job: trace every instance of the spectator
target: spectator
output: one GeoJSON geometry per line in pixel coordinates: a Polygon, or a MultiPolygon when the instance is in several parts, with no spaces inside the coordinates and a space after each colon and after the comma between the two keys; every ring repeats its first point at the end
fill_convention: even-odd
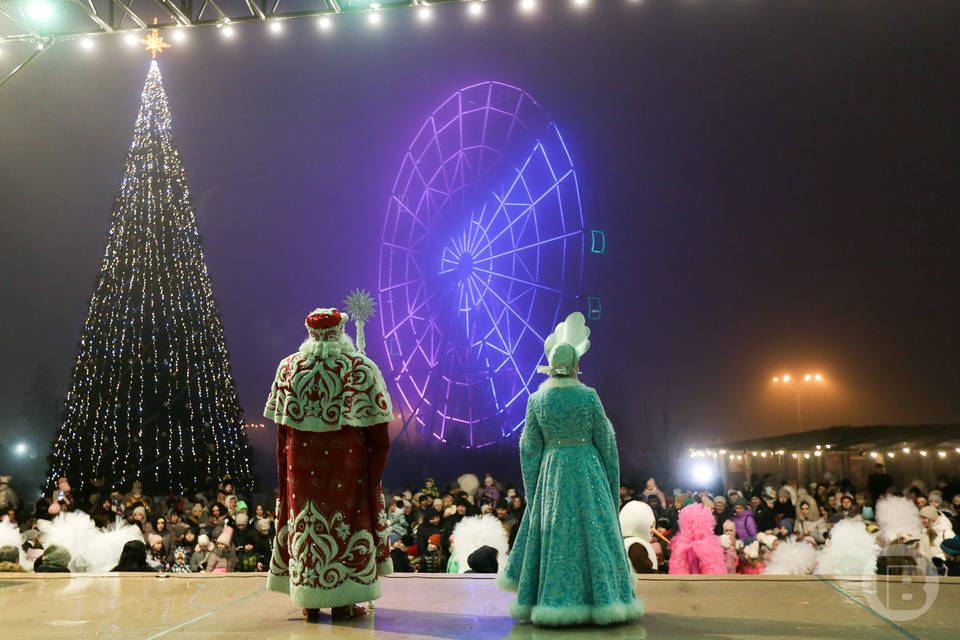
{"type": "Polygon", "coordinates": [[[173,559],[168,570],[172,573],[191,573],[191,570],[189,562],[187,548],[178,545],[173,552],[173,559]]]}
{"type": "Polygon", "coordinates": [[[28,572],[28,569],[24,568],[20,563],[20,551],[16,546],[10,545],[0,547],[0,573],[28,572]]]}
{"type": "Polygon", "coordinates": [[[469,569],[466,573],[477,573],[498,574],[498,551],[494,548],[490,546],[481,546],[468,556],[468,563],[469,569]]]}
{"type": "Polygon", "coordinates": [[[495,481],[491,474],[487,473],[484,482],[484,487],[482,490],[482,500],[494,506],[498,501],[500,497],[500,493],[495,481]]]}
{"type": "Polygon", "coordinates": [[[862,509],[858,506],[855,503],[854,497],[847,493],[845,493],[840,498],[840,502],[836,512],[846,518],[853,518],[859,515],[861,515],[862,509]]]}
{"type": "Polygon", "coordinates": [[[51,544],[44,549],[43,554],[35,563],[34,568],[34,572],[56,572],[60,573],[64,572],[69,573],[70,571],[68,567],[71,560],[71,554],[66,548],[55,544],[51,544]]]}
{"type": "Polygon", "coordinates": [[[414,542],[412,537],[408,533],[392,544],[391,555],[395,573],[413,573],[413,567],[411,566],[410,559],[407,552],[414,542]]]}
{"type": "Polygon", "coordinates": [[[429,538],[435,534],[441,534],[442,539],[448,539],[454,525],[450,525],[448,532],[445,523],[441,530],[441,523],[440,514],[431,508],[424,513],[424,520],[417,529],[416,534],[416,544],[418,548],[426,551],[429,543],[429,538]]]}
{"type": "Polygon", "coordinates": [[[497,518],[502,524],[509,535],[517,524],[517,520],[510,514],[509,507],[506,500],[501,497],[496,504],[495,514],[497,518]]]}
{"type": "Polygon", "coordinates": [[[750,544],[756,537],[757,531],[757,527],[754,520],[753,513],[746,500],[741,497],[737,499],[734,508],[734,513],[732,520],[736,528],[737,537],[745,544],[750,544]]]}
{"type": "Polygon", "coordinates": [[[876,463],[874,472],[869,475],[867,480],[868,490],[875,502],[880,499],[893,484],[893,477],[886,473],[885,466],[883,463],[876,463]]]}
{"type": "MultiPolygon", "coordinates": [[[[655,479],[652,477],[647,480],[643,495],[649,504],[649,496],[655,496],[659,499],[659,504],[666,508],[667,503],[666,498],[662,491],[657,486],[655,479]]],[[[654,509],[655,513],[658,510],[654,509]]]]}
{"type": "Polygon", "coordinates": [[[424,487],[420,492],[422,496],[425,496],[431,499],[440,497],[440,492],[436,486],[433,478],[426,478],[424,487]]]}
{"type": "Polygon", "coordinates": [[[762,496],[755,495],[751,497],[751,505],[755,524],[758,532],[772,531],[775,526],[775,518],[773,508],[775,501],[775,497],[772,487],[767,487],[762,496]]]}
{"type": "Polygon", "coordinates": [[[713,510],[713,514],[715,521],[714,534],[718,535],[722,534],[722,526],[724,522],[732,517],[733,511],[728,506],[726,498],[723,496],[719,495],[714,499],[713,510]]]}
{"type": "Polygon", "coordinates": [[[167,569],[169,554],[164,551],[164,541],[162,537],[154,532],[148,535],[149,550],[146,557],[146,561],[152,570],[162,572],[167,569]]]}
{"type": "Polygon", "coordinates": [[[124,546],[118,564],[110,571],[115,572],[150,572],[154,570],[147,564],[147,546],[140,540],[130,540],[124,546]]]}
{"type": "Polygon", "coordinates": [[[795,523],[795,528],[799,537],[811,539],[816,545],[820,545],[824,543],[825,539],[824,535],[827,530],[825,520],[821,518],[819,508],[814,499],[810,496],[804,493],[799,496],[800,503],[796,511],[797,519],[795,523]]]}
{"type": "Polygon", "coordinates": [[[225,526],[219,537],[217,538],[215,548],[211,551],[206,564],[206,571],[212,573],[222,573],[233,572],[236,560],[236,556],[231,547],[231,542],[233,531],[231,527],[225,526]]]}
{"type": "Polygon", "coordinates": [[[793,502],[790,489],[785,486],[780,488],[777,494],[777,501],[772,508],[775,524],[780,522],[784,518],[794,519],[796,512],[794,502],[793,502]]]}
{"type": "Polygon", "coordinates": [[[272,536],[270,535],[271,523],[267,518],[260,518],[254,526],[255,538],[254,549],[257,555],[257,571],[267,571],[272,553],[272,536]]]}
{"type": "Polygon", "coordinates": [[[938,558],[946,561],[945,553],[941,547],[942,543],[955,537],[950,521],[944,516],[939,513],[935,507],[928,505],[920,510],[920,520],[924,531],[920,537],[919,547],[922,554],[929,559],[938,558]]]}
{"type": "Polygon", "coordinates": [[[236,555],[235,570],[239,572],[256,572],[259,560],[256,548],[256,533],[250,529],[248,516],[244,513],[238,513],[235,519],[236,526],[232,538],[232,544],[236,555]]]}
{"type": "Polygon", "coordinates": [[[190,566],[192,572],[201,572],[206,566],[212,553],[213,545],[206,534],[200,534],[198,538],[197,544],[190,558],[190,566]]]}
{"type": "Polygon", "coordinates": [[[732,520],[728,520],[723,523],[723,532],[719,538],[721,546],[724,551],[724,562],[727,574],[732,574],[737,573],[737,568],[739,561],[739,549],[742,543],[737,537],[735,524],[732,520]]]}
{"type": "Polygon", "coordinates": [[[20,497],[11,484],[12,477],[8,475],[0,475],[0,513],[6,514],[11,509],[18,510],[21,503],[20,497]]]}
{"type": "Polygon", "coordinates": [[[421,571],[427,573],[443,573],[445,566],[443,552],[441,546],[441,536],[438,532],[429,536],[426,550],[422,553],[421,560],[421,571]]]}

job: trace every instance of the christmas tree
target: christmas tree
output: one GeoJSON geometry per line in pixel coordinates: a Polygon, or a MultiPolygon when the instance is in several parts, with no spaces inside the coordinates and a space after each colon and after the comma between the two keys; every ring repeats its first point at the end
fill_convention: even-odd
{"type": "Polygon", "coordinates": [[[139,479],[148,494],[197,490],[229,474],[238,487],[252,487],[249,445],[229,363],[222,322],[217,312],[183,165],[172,136],[171,117],[158,66],[154,59],[145,82],[132,143],[125,164],[121,185],[114,201],[105,254],[89,308],[58,433],[52,445],[48,482],[52,486],[61,475],[69,479],[74,490],[82,491],[92,479],[103,475],[109,487],[126,488],[139,479]]]}

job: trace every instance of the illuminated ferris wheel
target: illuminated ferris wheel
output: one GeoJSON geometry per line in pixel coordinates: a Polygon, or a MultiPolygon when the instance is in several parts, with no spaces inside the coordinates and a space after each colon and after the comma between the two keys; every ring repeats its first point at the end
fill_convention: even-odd
{"type": "Polygon", "coordinates": [[[521,89],[492,81],[462,88],[447,99],[428,117],[405,154],[388,205],[379,255],[380,317],[393,380],[399,392],[404,425],[453,445],[474,449],[507,439],[523,425],[527,396],[537,388],[536,366],[544,361],[543,342],[560,319],[577,308],[583,279],[584,227],[576,171],[558,128],[535,100],[521,89]]]}

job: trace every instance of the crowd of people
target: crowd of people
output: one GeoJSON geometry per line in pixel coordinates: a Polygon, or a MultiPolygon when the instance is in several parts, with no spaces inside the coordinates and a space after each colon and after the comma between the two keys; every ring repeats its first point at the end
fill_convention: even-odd
{"type": "MultiPolygon", "coordinates": [[[[802,573],[817,570],[817,555],[847,547],[833,540],[839,531],[864,537],[877,559],[876,572],[897,573],[890,558],[907,559],[909,565],[944,575],[960,575],[960,482],[942,475],[932,489],[917,479],[901,491],[880,464],[863,488],[827,475],[805,487],[770,476],[754,476],[742,486],[709,491],[674,488],[668,497],[652,478],[638,491],[624,483],[620,489],[621,524],[625,538],[640,539],[653,556],[633,566],[638,572],[681,573],[802,573]],[[622,508],[633,502],[643,503],[643,510],[622,508]],[[887,553],[896,544],[899,554],[887,553]]],[[[129,533],[113,571],[150,571],[184,573],[266,572],[269,565],[276,529],[273,499],[255,501],[248,495],[238,495],[230,477],[191,497],[180,495],[159,499],[146,496],[138,482],[124,492],[108,488],[102,478],[93,481],[94,490],[84,501],[75,496],[68,481],[61,477],[55,490],[32,505],[22,503],[8,476],[0,476],[0,518],[7,531],[17,531],[20,543],[0,545],[0,571],[70,571],[69,544],[49,544],[43,522],[55,523],[61,514],[85,512],[97,528],[122,527],[129,533]]],[[[421,487],[407,487],[386,498],[391,554],[395,573],[497,573],[512,545],[527,505],[521,488],[487,474],[482,482],[474,474],[466,474],[444,487],[428,477],[421,487]],[[483,531],[457,527],[468,518],[499,525],[505,540],[501,545],[489,529],[483,531]]]]}
{"type": "MultiPolygon", "coordinates": [[[[232,479],[228,476],[215,486],[189,497],[177,494],[158,499],[145,495],[141,483],[135,482],[126,493],[108,488],[102,477],[92,481],[94,491],[84,499],[75,496],[67,479],[60,478],[55,489],[32,505],[24,503],[12,486],[10,476],[0,476],[0,512],[9,532],[11,525],[17,526],[22,542],[21,569],[39,571],[69,571],[72,557],[67,544],[46,544],[45,522],[55,528],[61,515],[86,514],[96,528],[124,529],[127,538],[113,571],[148,571],[186,573],[203,572],[264,572],[268,566],[275,532],[275,515],[267,505],[236,494],[232,479]]],[[[8,545],[0,549],[0,571],[17,569],[19,550],[8,545]]],[[[87,532],[82,522],[77,535],[87,532]]]]}

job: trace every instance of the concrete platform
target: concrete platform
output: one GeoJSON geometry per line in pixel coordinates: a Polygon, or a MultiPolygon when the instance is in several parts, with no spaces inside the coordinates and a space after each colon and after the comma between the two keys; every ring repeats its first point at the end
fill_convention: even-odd
{"type": "Polygon", "coordinates": [[[383,596],[368,617],[336,624],[325,615],[319,624],[308,624],[286,596],[265,591],[263,574],[198,575],[116,574],[109,575],[59,574],[0,574],[0,605],[4,638],[232,639],[245,638],[429,638],[452,639],[518,638],[787,639],[955,640],[960,637],[960,578],[943,579],[933,586],[902,579],[739,576],[649,576],[641,580],[640,590],[648,611],[639,623],[606,628],[549,629],[514,623],[506,614],[511,595],[498,591],[491,576],[392,576],[384,580],[383,596]]]}

